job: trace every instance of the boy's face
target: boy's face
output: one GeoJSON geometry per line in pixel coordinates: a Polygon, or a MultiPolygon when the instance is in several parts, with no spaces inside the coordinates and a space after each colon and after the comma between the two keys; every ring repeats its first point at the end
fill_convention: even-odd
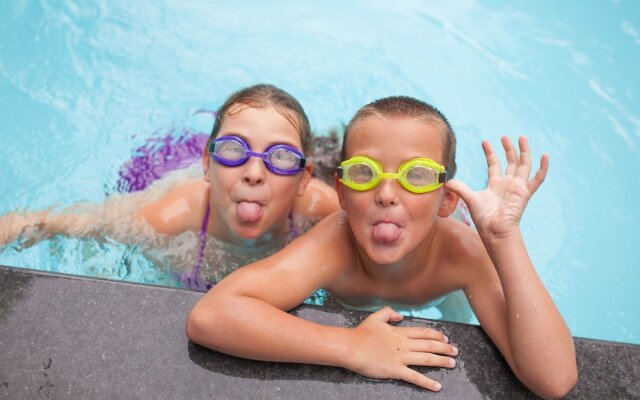
{"type": "MultiPolygon", "coordinates": [[[[211,185],[211,201],[214,231],[217,238],[233,242],[239,239],[258,239],[270,230],[288,228],[287,219],[296,195],[302,195],[310,178],[311,168],[309,161],[305,170],[295,175],[278,175],[268,170],[261,158],[251,157],[243,164],[232,168],[215,162],[208,156],[203,161],[205,169],[205,178],[211,185]]],[[[231,135],[238,136],[246,142],[252,151],[261,153],[275,144],[286,144],[302,152],[301,139],[297,130],[288,120],[273,107],[255,108],[242,105],[231,107],[220,129],[218,138],[231,135]]]]}
{"type": "MultiPolygon", "coordinates": [[[[391,264],[399,261],[426,240],[433,228],[443,201],[444,188],[422,194],[414,194],[403,188],[396,179],[383,179],[374,189],[361,192],[350,189],[340,183],[337,188],[342,208],[346,211],[349,223],[359,247],[364,250],[371,260],[382,265],[391,264]]],[[[396,172],[401,164],[408,160],[420,157],[428,158],[442,164],[443,144],[443,133],[432,123],[413,118],[373,116],[357,122],[352,128],[347,138],[346,149],[346,159],[358,155],[367,156],[378,161],[385,172],[396,172]]]]}

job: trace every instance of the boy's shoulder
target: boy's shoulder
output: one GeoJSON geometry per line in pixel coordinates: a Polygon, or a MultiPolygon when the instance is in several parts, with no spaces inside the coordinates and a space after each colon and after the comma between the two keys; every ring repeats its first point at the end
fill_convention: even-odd
{"type": "Polygon", "coordinates": [[[442,219],[439,242],[441,243],[442,260],[444,260],[448,271],[454,272],[460,275],[462,280],[467,280],[470,274],[474,274],[491,265],[491,262],[485,247],[477,231],[472,227],[451,217],[442,219]]]}

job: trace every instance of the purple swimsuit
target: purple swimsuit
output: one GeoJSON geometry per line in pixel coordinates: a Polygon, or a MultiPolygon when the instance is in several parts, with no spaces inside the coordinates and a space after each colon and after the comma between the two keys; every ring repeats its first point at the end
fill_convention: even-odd
{"type": "MultiPolygon", "coordinates": [[[[212,288],[212,283],[206,279],[202,277],[201,272],[204,260],[208,223],[210,214],[210,207],[208,203],[199,234],[199,244],[197,258],[196,262],[190,273],[186,274],[178,274],[177,277],[182,283],[185,288],[202,291],[207,291],[212,288]]],[[[293,215],[290,213],[288,217],[289,223],[289,231],[292,240],[299,235],[293,219],[293,215]]]]}

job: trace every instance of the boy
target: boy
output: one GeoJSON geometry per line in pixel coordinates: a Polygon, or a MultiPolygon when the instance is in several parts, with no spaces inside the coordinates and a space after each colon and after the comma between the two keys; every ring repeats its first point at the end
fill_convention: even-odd
{"type": "Polygon", "coordinates": [[[455,173],[455,136],[445,117],[432,106],[410,97],[390,97],[373,102],[358,111],[345,130],[341,166],[335,179],[342,210],[328,217],[303,237],[275,255],[233,273],[212,289],[192,310],[186,323],[187,336],[196,343],[236,356],[262,360],[312,363],[345,367],[367,377],[401,379],[437,392],[442,385],[407,367],[411,365],[454,367],[457,351],[441,333],[427,328],[395,327],[387,323],[400,321],[402,316],[386,307],[368,317],[362,324],[352,329],[323,326],[293,316],[283,311],[294,308],[320,286],[345,303],[360,305],[383,302],[418,305],[462,288],[482,326],[520,380],[539,396],[550,398],[563,396],[577,383],[575,352],[570,332],[540,280],[528,256],[519,228],[520,218],[530,197],[544,180],[548,167],[548,155],[543,156],[535,176],[529,181],[531,162],[526,138],[519,139],[520,156],[506,137],[502,141],[508,163],[504,177],[496,154],[487,142],[482,143],[489,169],[488,189],[475,193],[460,181],[449,180],[455,173]],[[469,207],[477,232],[450,217],[460,196],[469,207]]]}

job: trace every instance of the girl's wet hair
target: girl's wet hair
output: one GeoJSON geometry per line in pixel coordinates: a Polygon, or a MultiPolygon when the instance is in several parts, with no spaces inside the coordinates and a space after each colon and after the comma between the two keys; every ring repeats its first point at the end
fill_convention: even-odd
{"type": "Polygon", "coordinates": [[[456,146],[456,138],[454,132],[445,116],[437,109],[429,104],[420,100],[411,97],[403,96],[393,96],[376,100],[366,105],[358,110],[345,129],[342,145],[341,160],[344,161],[346,156],[346,142],[347,136],[355,124],[360,121],[372,116],[398,117],[405,118],[417,118],[434,123],[439,127],[442,132],[444,137],[443,156],[443,163],[448,172],[450,178],[456,174],[456,164],[455,160],[456,146]]]}
{"type": "Polygon", "coordinates": [[[294,126],[300,135],[303,153],[308,157],[312,155],[313,151],[313,141],[308,118],[301,105],[293,96],[283,90],[272,85],[264,84],[258,84],[240,90],[232,94],[218,110],[209,141],[216,138],[223,123],[225,118],[231,115],[231,109],[237,105],[243,105],[254,108],[273,107],[294,126]]]}

